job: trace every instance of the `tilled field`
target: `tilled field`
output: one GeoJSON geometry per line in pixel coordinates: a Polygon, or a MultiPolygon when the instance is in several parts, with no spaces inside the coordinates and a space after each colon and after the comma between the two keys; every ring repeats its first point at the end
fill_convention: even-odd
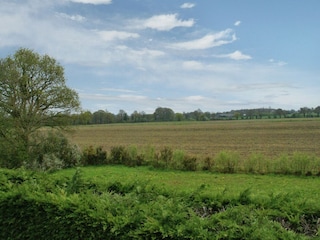
{"type": "Polygon", "coordinates": [[[90,146],[101,146],[107,150],[114,146],[128,146],[133,145],[139,148],[148,147],[153,147],[157,150],[165,146],[175,149],[179,149],[184,151],[189,154],[206,156],[207,155],[211,156],[224,150],[236,152],[243,156],[247,156],[253,153],[261,154],[271,157],[298,152],[320,156],[320,119],[301,119],[295,120],[281,119],[279,120],[250,120],[228,121],[192,122],[150,123],[140,124],[120,124],[77,126],[70,135],[70,139],[82,148],[90,146]]]}

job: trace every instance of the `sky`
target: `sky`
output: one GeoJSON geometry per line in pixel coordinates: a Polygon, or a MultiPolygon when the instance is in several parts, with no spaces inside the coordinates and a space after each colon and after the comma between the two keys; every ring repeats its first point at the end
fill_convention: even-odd
{"type": "Polygon", "coordinates": [[[68,86],[78,92],[83,110],[95,111],[104,110],[117,114],[121,109],[130,114],[135,111],[149,113],[153,113],[157,107],[167,107],[176,112],[189,112],[200,109],[204,112],[220,112],[238,109],[263,108],[277,108],[298,110],[302,107],[316,107],[320,105],[320,66],[319,61],[320,45],[320,0],[206,0],[189,1],[179,0],[8,0],[0,0],[0,58],[4,58],[15,53],[20,48],[28,48],[40,54],[47,54],[56,59],[64,68],[68,86]]]}

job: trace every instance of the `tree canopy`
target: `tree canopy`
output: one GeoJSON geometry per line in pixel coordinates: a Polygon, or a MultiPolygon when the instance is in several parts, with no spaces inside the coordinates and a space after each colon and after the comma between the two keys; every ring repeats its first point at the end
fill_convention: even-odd
{"type": "Polygon", "coordinates": [[[47,55],[41,55],[29,49],[20,49],[13,55],[0,60],[0,112],[1,116],[0,127],[0,136],[3,143],[9,144],[14,148],[14,152],[18,150],[24,152],[24,157],[28,157],[30,148],[35,142],[34,133],[43,126],[64,126],[68,123],[65,120],[69,113],[78,109],[80,105],[78,94],[73,90],[67,87],[64,75],[64,68],[53,58],[47,55]]]}

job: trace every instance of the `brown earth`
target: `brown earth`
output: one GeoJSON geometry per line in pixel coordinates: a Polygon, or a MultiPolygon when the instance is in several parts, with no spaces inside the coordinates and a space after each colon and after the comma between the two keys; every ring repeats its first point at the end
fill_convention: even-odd
{"type": "Polygon", "coordinates": [[[153,147],[157,150],[167,146],[175,150],[178,149],[182,150],[189,154],[207,156],[212,156],[224,150],[236,152],[243,156],[247,156],[253,153],[262,154],[266,156],[274,157],[283,154],[290,154],[297,152],[320,156],[320,119],[284,119],[280,120],[249,120],[227,121],[193,122],[149,123],[129,124],[113,124],[81,126],[74,127],[73,131],[70,135],[70,139],[82,148],[90,146],[101,146],[107,150],[114,146],[128,146],[133,145],[138,147],[138,149],[145,147],[153,147]]]}

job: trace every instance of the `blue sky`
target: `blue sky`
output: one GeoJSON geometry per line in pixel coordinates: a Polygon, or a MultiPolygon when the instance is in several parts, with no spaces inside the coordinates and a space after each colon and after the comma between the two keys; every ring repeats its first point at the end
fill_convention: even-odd
{"type": "Polygon", "coordinates": [[[320,89],[319,60],[320,26],[320,0],[212,0],[192,1],[170,0],[15,0],[0,0],[0,58],[6,57],[21,47],[29,48],[41,54],[48,54],[58,60],[64,68],[68,86],[75,89],[79,94],[83,110],[95,111],[101,109],[116,113],[121,109],[130,114],[136,110],[152,114],[157,107],[170,107],[176,112],[187,112],[199,109],[203,111],[215,112],[239,109],[267,107],[299,110],[300,107],[316,107],[320,105],[320,98],[318,93],[320,89]]]}

